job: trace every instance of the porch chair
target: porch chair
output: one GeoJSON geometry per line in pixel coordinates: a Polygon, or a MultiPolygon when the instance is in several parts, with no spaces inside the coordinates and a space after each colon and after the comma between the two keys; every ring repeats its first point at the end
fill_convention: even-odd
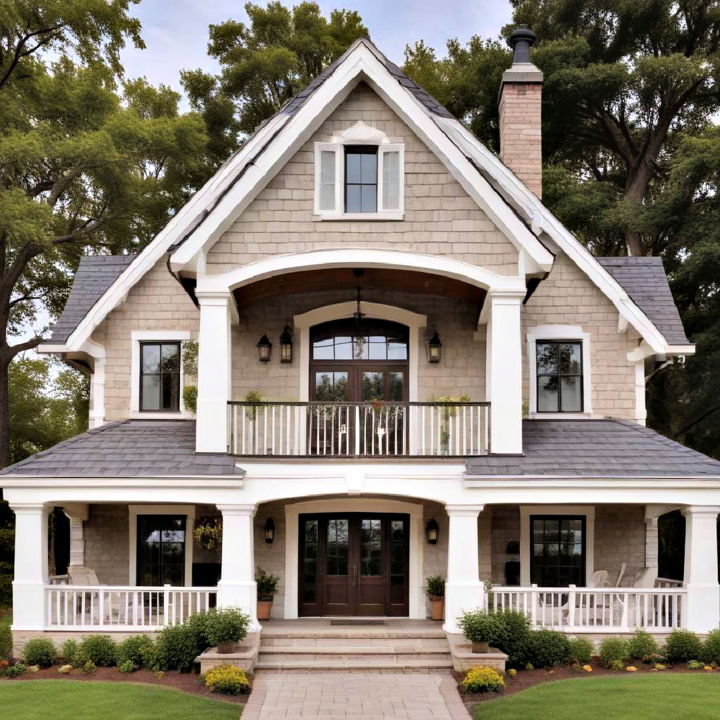
{"type": "MultiPolygon", "coordinates": [[[[567,598],[561,606],[550,609],[545,608],[545,614],[550,610],[552,625],[564,624],[569,615],[570,605],[570,598],[569,594],[567,598]]],[[[585,587],[588,588],[594,588],[607,587],[609,580],[609,572],[606,570],[597,570],[592,573],[585,587]]],[[[593,607],[599,601],[596,597],[593,607]]],[[[543,598],[540,594],[540,602],[543,603],[543,598]]],[[[582,602],[580,599],[575,602],[582,602]]]]}
{"type": "Polygon", "coordinates": [[[615,587],[620,587],[625,574],[627,567],[627,562],[622,562],[615,583],[615,587]]]}
{"type": "MultiPolygon", "coordinates": [[[[96,571],[90,568],[83,566],[68,566],[69,585],[103,587],[99,581],[96,571]]],[[[119,622],[126,613],[126,608],[120,597],[116,597],[111,593],[105,597],[104,610],[102,622],[119,622]]],[[[94,601],[95,613],[99,613],[99,595],[100,589],[97,593],[93,593],[94,597],[94,601]]],[[[77,604],[77,612],[81,611],[81,601],[78,597],[77,604]]],[[[86,612],[89,612],[89,605],[86,605],[86,612]]]]}

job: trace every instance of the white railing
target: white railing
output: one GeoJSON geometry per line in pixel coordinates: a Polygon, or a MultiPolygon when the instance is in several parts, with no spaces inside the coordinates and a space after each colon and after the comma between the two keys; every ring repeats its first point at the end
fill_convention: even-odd
{"type": "Polygon", "coordinates": [[[488,596],[489,610],[513,610],[525,613],[533,626],[569,631],[599,632],[608,631],[633,631],[637,629],[660,632],[666,632],[683,627],[686,592],[683,588],[584,588],[572,586],[561,588],[533,587],[493,587],[488,596]]]}
{"type": "Polygon", "coordinates": [[[217,589],[213,587],[177,587],[169,586],[155,587],[50,585],[45,586],[47,616],[47,627],[54,629],[154,629],[183,622],[187,618],[201,611],[205,611],[215,606],[217,589]]]}
{"type": "Polygon", "coordinates": [[[655,586],[659,588],[664,588],[683,587],[683,581],[681,580],[666,578],[662,577],[658,577],[655,582],[655,586]]]}
{"type": "Polygon", "coordinates": [[[243,456],[364,456],[470,456],[487,454],[490,448],[489,403],[397,402],[375,402],[363,403],[341,402],[230,402],[229,406],[230,436],[229,450],[231,454],[243,456]]]}

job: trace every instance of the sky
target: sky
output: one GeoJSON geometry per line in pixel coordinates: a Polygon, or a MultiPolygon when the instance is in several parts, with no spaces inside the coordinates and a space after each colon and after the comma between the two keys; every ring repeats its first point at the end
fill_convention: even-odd
{"type": "MultiPolygon", "coordinates": [[[[392,61],[402,64],[405,45],[422,39],[442,56],[447,38],[457,38],[464,42],[475,34],[496,39],[502,27],[511,20],[510,0],[339,0],[333,1],[317,0],[324,14],[338,7],[358,11],[369,30],[371,38],[392,61]]],[[[162,83],[180,90],[180,70],[201,68],[209,72],[217,72],[217,64],[207,56],[208,26],[230,19],[247,21],[243,0],[141,0],[140,4],[131,7],[131,13],[142,21],[142,35],[147,47],[143,51],[130,46],[123,51],[122,58],[128,78],[144,76],[154,85],[162,83]]],[[[299,0],[283,0],[286,5],[298,4],[299,0]]],[[[263,5],[265,0],[254,0],[263,5]]]]}

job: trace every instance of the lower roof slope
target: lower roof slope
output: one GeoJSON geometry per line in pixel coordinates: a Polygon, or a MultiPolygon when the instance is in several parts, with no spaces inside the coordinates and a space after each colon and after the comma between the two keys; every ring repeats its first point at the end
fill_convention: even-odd
{"type": "Polygon", "coordinates": [[[486,476],[611,477],[673,477],[720,476],[720,462],[676,442],[649,428],[626,421],[611,419],[561,420],[524,420],[523,425],[523,442],[524,454],[520,456],[485,456],[468,459],[467,475],[486,476]]]}

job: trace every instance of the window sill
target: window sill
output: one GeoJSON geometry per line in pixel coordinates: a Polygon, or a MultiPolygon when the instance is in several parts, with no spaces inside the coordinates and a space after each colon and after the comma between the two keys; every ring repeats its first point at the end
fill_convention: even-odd
{"type": "Polygon", "coordinates": [[[181,419],[194,419],[195,415],[187,411],[165,412],[141,411],[133,411],[130,415],[130,419],[146,419],[153,420],[160,419],[164,420],[181,419]]]}
{"type": "Polygon", "coordinates": [[[400,221],[404,220],[404,211],[385,211],[387,212],[369,213],[318,213],[313,215],[313,221],[400,221]]]}
{"type": "Polygon", "coordinates": [[[581,420],[590,419],[593,417],[591,412],[541,412],[531,411],[528,415],[528,419],[563,419],[572,420],[583,419],[581,420]]]}

